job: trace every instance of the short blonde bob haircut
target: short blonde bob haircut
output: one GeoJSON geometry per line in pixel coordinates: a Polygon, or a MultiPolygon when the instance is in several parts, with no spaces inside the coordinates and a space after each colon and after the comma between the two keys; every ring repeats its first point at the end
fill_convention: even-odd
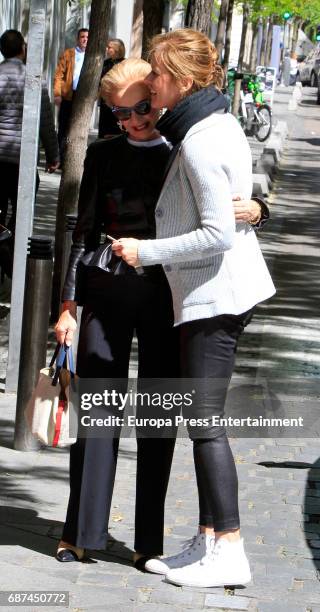
{"type": "Polygon", "coordinates": [[[191,76],[193,79],[193,85],[190,93],[194,92],[206,87],[211,84],[215,85],[219,90],[223,86],[224,72],[222,68],[218,63],[219,55],[214,45],[207,36],[200,32],[195,30],[186,28],[187,29],[180,29],[155,36],[151,41],[149,51],[149,61],[155,60],[164,66],[165,68],[177,82],[191,76]]]}
{"type": "Polygon", "coordinates": [[[121,39],[117,38],[110,38],[107,43],[107,45],[112,44],[116,52],[115,59],[123,59],[125,56],[125,47],[124,43],[121,39]]]}
{"type": "Polygon", "coordinates": [[[133,58],[128,58],[117,64],[104,76],[101,82],[100,91],[101,95],[108,105],[111,106],[112,95],[115,91],[119,91],[126,87],[129,84],[138,81],[143,81],[151,71],[151,67],[149,63],[141,59],[133,58]]]}

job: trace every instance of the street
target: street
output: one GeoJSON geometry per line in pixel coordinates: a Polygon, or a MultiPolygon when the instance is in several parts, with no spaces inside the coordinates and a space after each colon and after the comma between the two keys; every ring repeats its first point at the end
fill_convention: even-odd
{"type": "MultiPolygon", "coordinates": [[[[263,612],[320,612],[320,457],[319,442],[320,312],[319,308],[320,280],[319,216],[320,194],[319,156],[320,146],[320,108],[316,103],[316,88],[302,89],[302,98],[296,110],[288,111],[288,95],[280,92],[276,100],[276,116],[288,124],[288,137],[269,197],[271,219],[258,236],[277,290],[276,296],[258,307],[253,320],[241,339],[237,355],[235,375],[229,392],[226,414],[235,414],[238,407],[254,399],[256,407],[271,415],[303,415],[308,425],[307,436],[281,430],[275,436],[271,427],[265,437],[236,437],[231,439],[239,477],[240,514],[242,521],[242,532],[254,579],[247,587],[198,589],[176,587],[165,582],[162,576],[138,572],[132,566],[135,477],[135,439],[123,439],[121,443],[109,532],[110,540],[106,551],[93,554],[89,563],[58,564],[54,556],[64,520],[68,496],[68,451],[47,449],[37,452],[23,453],[12,450],[15,396],[0,392],[1,419],[0,478],[1,503],[0,538],[2,546],[0,565],[2,591],[22,590],[69,591],[71,610],[117,610],[121,612],[157,612],[215,610],[245,610],[263,612]]],[[[165,531],[165,554],[175,554],[185,540],[192,537],[197,529],[198,509],[191,443],[186,439],[178,439],[166,506],[165,531]]],[[[57,193],[58,175],[42,176],[37,208],[37,230],[52,235],[54,211],[47,203],[57,193]]],[[[5,373],[8,316],[0,320],[0,379],[2,391],[5,373]]],[[[131,374],[136,372],[134,349],[131,374]]],[[[54,341],[51,333],[49,345],[51,350],[54,341]]]]}

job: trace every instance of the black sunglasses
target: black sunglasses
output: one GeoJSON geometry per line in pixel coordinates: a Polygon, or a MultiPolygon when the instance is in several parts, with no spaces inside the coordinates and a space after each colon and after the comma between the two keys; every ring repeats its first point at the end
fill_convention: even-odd
{"type": "Polygon", "coordinates": [[[145,115],[149,113],[151,109],[151,104],[149,100],[143,100],[130,107],[113,106],[111,109],[112,113],[120,120],[129,120],[133,111],[139,115],[145,115]]]}

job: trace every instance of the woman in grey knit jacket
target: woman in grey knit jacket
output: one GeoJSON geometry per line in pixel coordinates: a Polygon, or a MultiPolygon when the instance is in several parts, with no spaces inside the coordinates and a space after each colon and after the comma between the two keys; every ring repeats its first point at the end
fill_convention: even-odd
{"type": "Polygon", "coordinates": [[[178,556],[163,558],[152,558],[146,561],[145,570],[166,574],[166,579],[174,584],[205,587],[247,583],[251,579],[249,565],[240,536],[237,472],[225,430],[219,419],[223,417],[226,394],[233,369],[238,338],[251,317],[253,306],[275,294],[275,290],[251,225],[245,222],[235,225],[231,194],[238,193],[249,199],[252,187],[252,161],[248,143],[236,119],[226,112],[225,100],[220,91],[223,74],[217,63],[218,55],[211,41],[201,33],[185,28],[154,37],[150,54],[152,71],[147,80],[151,92],[153,109],[168,108],[158,125],[159,130],[173,145],[169,167],[156,209],[157,239],[151,240],[120,239],[113,243],[113,250],[132,266],[163,265],[172,293],[176,326],[180,326],[182,369],[181,377],[198,379],[199,400],[189,416],[200,418],[201,427],[188,426],[189,435],[192,440],[200,508],[199,529],[189,548],[178,556]]]}

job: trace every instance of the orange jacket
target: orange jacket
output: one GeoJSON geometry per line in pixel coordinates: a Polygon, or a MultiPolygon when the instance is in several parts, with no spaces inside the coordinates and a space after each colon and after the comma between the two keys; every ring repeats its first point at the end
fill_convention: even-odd
{"type": "Polygon", "coordinates": [[[72,99],[73,91],[73,77],[75,62],[75,48],[69,48],[71,49],[66,49],[59,59],[58,65],[55,72],[54,81],[54,97],[62,97],[63,99],[70,100],[72,99]]]}

